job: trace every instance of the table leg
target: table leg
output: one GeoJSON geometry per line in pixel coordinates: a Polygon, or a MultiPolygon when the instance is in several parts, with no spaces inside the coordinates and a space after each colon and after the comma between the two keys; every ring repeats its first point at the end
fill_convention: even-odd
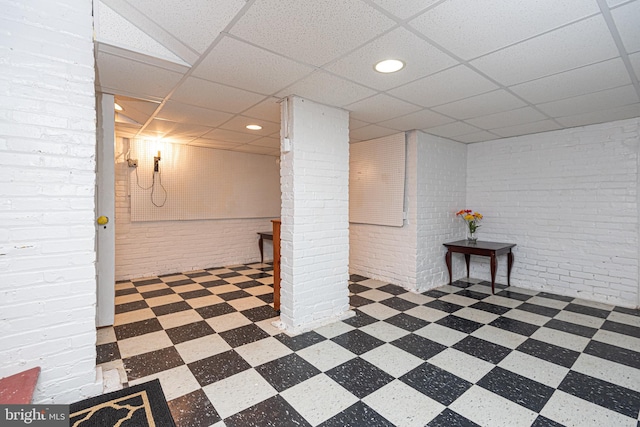
{"type": "Polygon", "coordinates": [[[471,277],[470,276],[470,254],[464,254],[465,258],[467,273],[467,278],[471,277]]]}
{"type": "Polygon", "coordinates": [[[448,250],[445,256],[445,259],[448,270],[449,276],[450,282],[449,280],[449,285],[453,284],[452,283],[452,254],[450,250],[448,250]]]}
{"type": "Polygon", "coordinates": [[[514,259],[514,256],[510,249],[510,251],[507,254],[508,267],[507,280],[508,286],[510,286],[510,277],[512,269],[512,267],[514,259]]]}
{"type": "Polygon", "coordinates": [[[260,235],[259,242],[259,247],[261,258],[261,262],[262,264],[264,259],[263,256],[263,239],[262,235],[260,235]]]}
{"type": "Polygon", "coordinates": [[[490,262],[491,278],[491,282],[492,294],[494,294],[495,280],[497,269],[497,257],[495,253],[496,252],[492,252],[490,256],[490,262]]]}

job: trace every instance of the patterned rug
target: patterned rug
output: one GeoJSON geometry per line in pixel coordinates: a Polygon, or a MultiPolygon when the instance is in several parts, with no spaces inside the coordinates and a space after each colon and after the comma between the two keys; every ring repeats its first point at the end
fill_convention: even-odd
{"type": "Polygon", "coordinates": [[[70,405],[70,427],[107,427],[112,426],[131,427],[135,426],[164,427],[176,427],[169,409],[158,379],[78,402],[70,405]]]}

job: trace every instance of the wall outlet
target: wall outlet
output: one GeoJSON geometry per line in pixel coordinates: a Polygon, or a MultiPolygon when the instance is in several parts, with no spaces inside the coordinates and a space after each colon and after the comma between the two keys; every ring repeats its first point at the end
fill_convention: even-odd
{"type": "Polygon", "coordinates": [[[132,167],[137,168],[138,164],[138,160],[136,159],[127,159],[128,165],[130,167],[132,167]]]}

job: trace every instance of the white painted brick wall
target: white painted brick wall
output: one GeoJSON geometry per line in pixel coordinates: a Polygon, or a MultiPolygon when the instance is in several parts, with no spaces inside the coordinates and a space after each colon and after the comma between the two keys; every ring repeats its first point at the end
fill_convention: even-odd
{"type": "MultiPolygon", "coordinates": [[[[465,208],[466,194],[466,160],[467,146],[447,139],[426,134],[415,130],[411,136],[417,139],[417,156],[418,160],[417,177],[417,255],[416,278],[418,291],[423,291],[449,283],[449,277],[444,258],[446,250],[442,243],[465,238],[465,225],[454,213],[465,208]]],[[[453,258],[453,279],[467,275],[463,256],[455,254],[453,258]]]]}
{"type": "Polygon", "coordinates": [[[350,273],[364,276],[395,284],[410,289],[416,289],[417,237],[417,220],[418,216],[417,203],[417,172],[418,165],[417,140],[414,132],[408,134],[407,142],[404,207],[408,215],[402,227],[394,227],[351,223],[349,232],[350,238],[350,273]]]}
{"type": "MultiPolygon", "coordinates": [[[[635,119],[473,144],[468,146],[467,185],[467,206],[486,215],[479,233],[481,239],[513,242],[517,244],[511,282],[517,286],[628,306],[638,306],[638,154],[640,119],[635,119]]],[[[473,259],[471,276],[490,280],[488,263],[483,259],[473,259]]],[[[505,283],[506,261],[500,257],[497,281],[505,283]]]]}
{"type": "Polygon", "coordinates": [[[287,100],[289,106],[292,146],[292,151],[281,156],[282,208],[281,252],[281,320],[284,328],[293,334],[344,316],[349,311],[348,288],[349,234],[348,211],[348,171],[349,167],[348,134],[348,115],[346,111],[325,106],[300,98],[292,97],[287,100]]]}
{"type": "MultiPolygon", "coordinates": [[[[464,224],[455,217],[455,212],[464,207],[466,194],[466,145],[417,131],[407,133],[407,157],[405,195],[405,206],[408,216],[403,227],[390,227],[360,224],[350,224],[350,272],[381,280],[421,292],[448,283],[448,274],[444,260],[445,251],[442,243],[464,237],[464,224]]],[[[456,256],[454,263],[454,278],[458,278],[465,271],[456,256]]]]}
{"type": "MultiPolygon", "coordinates": [[[[260,261],[257,232],[272,230],[271,218],[209,220],[132,222],[130,212],[130,199],[128,193],[130,169],[124,159],[124,141],[117,137],[116,147],[116,280],[125,280],[161,274],[192,271],[211,267],[233,265],[260,261]]],[[[273,247],[271,241],[264,241],[264,262],[273,260],[273,247]]]]}
{"type": "Polygon", "coordinates": [[[94,218],[95,153],[96,133],[91,0],[35,0],[23,2],[1,0],[0,25],[3,29],[0,70],[0,263],[0,378],[37,366],[43,368],[34,397],[35,403],[68,403],[102,392],[101,382],[96,380],[95,357],[95,237],[94,218]]]}

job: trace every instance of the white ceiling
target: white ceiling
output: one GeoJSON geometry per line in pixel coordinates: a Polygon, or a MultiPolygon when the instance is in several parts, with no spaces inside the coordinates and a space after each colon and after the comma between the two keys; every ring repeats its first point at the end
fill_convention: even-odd
{"type": "Polygon", "coordinates": [[[482,141],[640,116],[640,0],[160,0],[95,0],[97,89],[114,95],[125,111],[117,115],[116,133],[125,137],[161,137],[177,143],[279,156],[279,99],[293,94],[350,111],[350,139],[354,142],[414,129],[466,143],[482,141]],[[373,71],[374,63],[387,58],[403,59],[407,66],[398,73],[385,75],[373,71]],[[249,131],[244,127],[251,122],[264,126],[261,131],[249,131]]]}

